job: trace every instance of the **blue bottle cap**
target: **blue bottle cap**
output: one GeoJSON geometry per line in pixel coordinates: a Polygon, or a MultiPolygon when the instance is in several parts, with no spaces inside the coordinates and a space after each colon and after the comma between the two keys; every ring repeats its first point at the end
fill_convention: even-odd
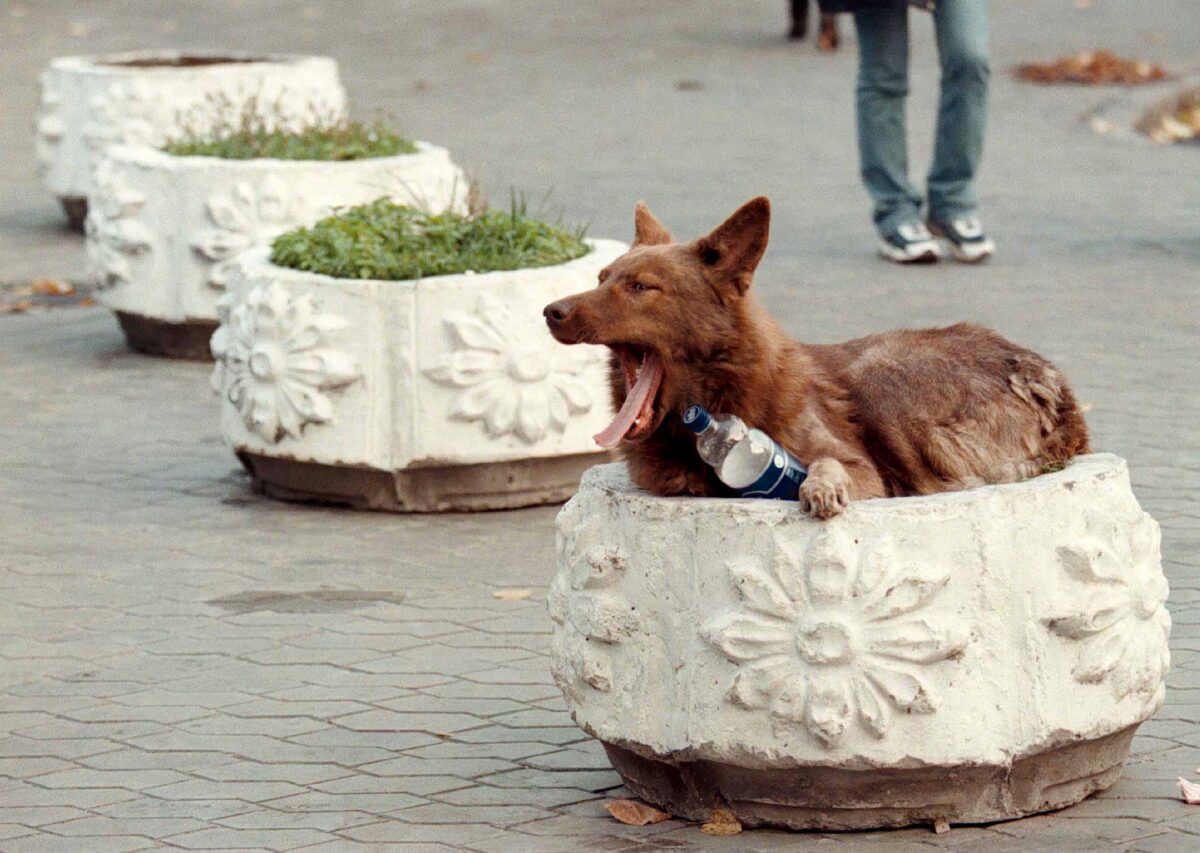
{"type": "Polygon", "coordinates": [[[712,420],[712,416],[707,410],[700,406],[696,405],[691,405],[684,413],[682,417],[684,423],[692,433],[698,434],[707,429],[712,420]]]}

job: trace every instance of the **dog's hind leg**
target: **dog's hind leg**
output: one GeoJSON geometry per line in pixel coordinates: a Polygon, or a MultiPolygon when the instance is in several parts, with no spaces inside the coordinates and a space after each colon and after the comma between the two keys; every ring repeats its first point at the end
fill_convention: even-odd
{"type": "Polygon", "coordinates": [[[1090,452],[1088,430],[1081,411],[1070,389],[1057,369],[1037,357],[1017,357],[1012,359],[1013,370],[1009,373],[1008,384],[1013,393],[1036,412],[1040,428],[1040,433],[1035,460],[1043,468],[1066,462],[1078,454],[1090,452]]]}

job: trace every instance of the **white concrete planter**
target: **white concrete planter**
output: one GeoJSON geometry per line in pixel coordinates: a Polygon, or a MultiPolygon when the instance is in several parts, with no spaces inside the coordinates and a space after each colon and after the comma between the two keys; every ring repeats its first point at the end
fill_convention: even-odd
{"type": "Polygon", "coordinates": [[[1168,661],[1167,583],[1161,570],[1159,526],[1138,507],[1122,459],[1097,453],[1034,480],[928,497],[864,501],[827,523],[806,518],[792,505],[767,501],[664,499],[636,490],[618,464],[593,468],[559,516],[557,571],[550,594],[554,673],[577,723],[605,744],[611,760],[634,793],[675,814],[699,820],[724,802],[748,825],[848,829],[938,821],[985,822],[1063,807],[1115,782],[1135,728],[1161,707],[1168,661]]]}
{"type": "Polygon", "coordinates": [[[217,325],[217,301],[223,291],[232,257],[245,249],[264,244],[278,234],[328,215],[334,207],[361,204],[386,196],[435,211],[465,209],[467,187],[463,173],[443,148],[420,142],[418,153],[352,161],[234,160],[209,157],[178,157],[144,146],[115,146],[98,168],[87,221],[87,244],[100,300],[116,312],[131,347],[142,351],[184,358],[209,358],[208,341],[217,325]]]}
{"type": "Polygon", "coordinates": [[[64,57],[53,60],[41,78],[41,100],[36,122],[36,155],[42,182],[61,201],[73,227],[82,228],[93,172],[108,147],[118,144],[159,146],[179,130],[185,117],[199,129],[213,115],[202,108],[215,97],[229,103],[235,111],[253,97],[275,110],[283,120],[294,118],[298,126],[316,117],[344,113],[345,97],[334,60],[322,57],[241,54],[237,52],[204,52],[146,51],[95,56],[64,57]]]}
{"type": "Polygon", "coordinates": [[[620,242],[595,239],[587,255],[561,265],[512,271],[439,276],[415,281],[342,280],[271,265],[266,250],[253,250],[237,257],[212,347],[217,361],[212,381],[221,398],[222,433],[251,473],[259,489],[277,497],[335,502],[363,508],[408,511],[500,508],[561,501],[574,492],[581,471],[602,458],[591,438],[611,417],[607,377],[607,350],[601,347],[562,347],[551,339],[540,312],[546,303],[594,285],[598,271],[628,248],[620,242]]]}

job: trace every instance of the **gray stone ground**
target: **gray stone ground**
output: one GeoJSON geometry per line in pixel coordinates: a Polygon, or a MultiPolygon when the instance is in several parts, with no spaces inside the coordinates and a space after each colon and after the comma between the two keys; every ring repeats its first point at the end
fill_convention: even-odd
{"type": "MultiPolygon", "coordinates": [[[[981,828],[827,836],[757,832],[716,840],[677,820],[638,830],[609,820],[602,802],[620,789],[602,754],[573,727],[547,674],[547,620],[542,602],[551,566],[554,509],[438,517],[393,517],[284,505],[253,496],[218,434],[204,367],[130,355],[106,312],[81,307],[0,319],[0,851],[119,851],[141,849],[395,849],[497,851],[716,849],[1200,850],[1200,809],[1178,801],[1174,779],[1200,766],[1200,400],[1194,376],[1200,353],[1200,151],[1093,135],[1077,117],[1115,97],[1111,91],[1026,88],[1002,73],[1014,62],[1104,45],[1187,69],[1197,62],[1200,24],[1193,1],[994,1],[994,116],[982,197],[1002,254],[987,268],[895,269],[873,260],[851,145],[852,44],[832,58],[783,41],[783,1],[291,3],[287,2],[93,3],[27,0],[0,6],[0,280],[79,276],[82,249],[34,181],[30,128],[37,71],[52,55],[170,44],[327,52],[339,58],[355,104],[392,113],[417,135],[446,144],[501,198],[511,184],[538,193],[550,185],[569,220],[591,220],[593,234],[628,237],[633,201],[643,197],[683,236],[710,226],[747,196],[766,191],[775,201],[774,239],[756,287],[794,334],[827,341],[893,326],[981,320],[1057,359],[1089,404],[1096,446],[1129,457],[1139,498],[1162,523],[1175,629],[1167,705],[1140,733],[1124,779],[1108,793],[1062,813],[981,828]],[[496,600],[496,588],[532,588],[525,601],[496,600]]],[[[925,164],[936,80],[928,23],[919,19],[914,38],[913,162],[925,164]]]]}

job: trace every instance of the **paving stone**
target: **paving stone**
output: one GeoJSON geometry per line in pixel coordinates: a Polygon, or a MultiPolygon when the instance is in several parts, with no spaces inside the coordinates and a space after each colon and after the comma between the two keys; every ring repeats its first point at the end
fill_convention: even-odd
{"type": "Polygon", "coordinates": [[[550,817],[552,813],[544,809],[521,805],[497,805],[473,806],[448,803],[428,803],[426,804],[392,810],[389,814],[393,817],[410,823],[427,824],[487,823],[495,826],[508,827],[550,817]]]}
{"type": "Polygon", "coordinates": [[[490,825],[465,823],[445,824],[415,824],[394,819],[341,831],[339,835],[356,841],[419,844],[446,844],[454,846],[473,845],[484,839],[500,837],[502,831],[490,825]]]}
{"type": "MultiPolygon", "coordinates": [[[[137,836],[92,836],[86,841],[88,853],[128,853],[134,851],[151,849],[157,845],[153,839],[137,836]]],[[[59,836],[43,833],[11,840],[5,843],[6,853],[60,853],[76,842],[59,836]]]]}
{"type": "Polygon", "coordinates": [[[152,839],[168,839],[175,835],[212,827],[209,823],[197,819],[182,817],[167,817],[115,818],[107,816],[91,816],[54,823],[46,827],[47,831],[63,836],[76,837],[107,836],[111,835],[142,836],[152,839]]]}
{"type": "Polygon", "coordinates": [[[310,829],[281,829],[277,828],[257,830],[224,828],[211,828],[170,837],[170,844],[187,849],[206,850],[230,850],[242,848],[258,848],[277,851],[290,850],[332,839],[328,833],[310,829]]]}
{"type": "Polygon", "coordinates": [[[69,806],[17,806],[2,800],[0,804],[0,823],[25,825],[36,827],[89,816],[87,812],[81,809],[69,806]]]}
{"type": "Polygon", "coordinates": [[[37,778],[37,784],[46,788],[57,789],[115,788],[126,787],[136,790],[142,790],[188,779],[183,774],[169,770],[143,770],[135,774],[117,770],[101,770],[80,768],[42,775],[37,778]]]}
{"type": "Polygon", "coordinates": [[[333,793],[326,791],[308,791],[306,792],[270,800],[270,807],[281,811],[310,812],[327,812],[362,811],[375,815],[385,815],[395,810],[424,804],[424,800],[405,793],[396,792],[374,793],[333,793]]]}
{"type": "Polygon", "coordinates": [[[273,809],[258,809],[240,814],[217,819],[215,823],[235,829],[312,829],[330,832],[378,822],[380,817],[366,812],[349,810],[337,811],[280,811],[273,809]]]}

